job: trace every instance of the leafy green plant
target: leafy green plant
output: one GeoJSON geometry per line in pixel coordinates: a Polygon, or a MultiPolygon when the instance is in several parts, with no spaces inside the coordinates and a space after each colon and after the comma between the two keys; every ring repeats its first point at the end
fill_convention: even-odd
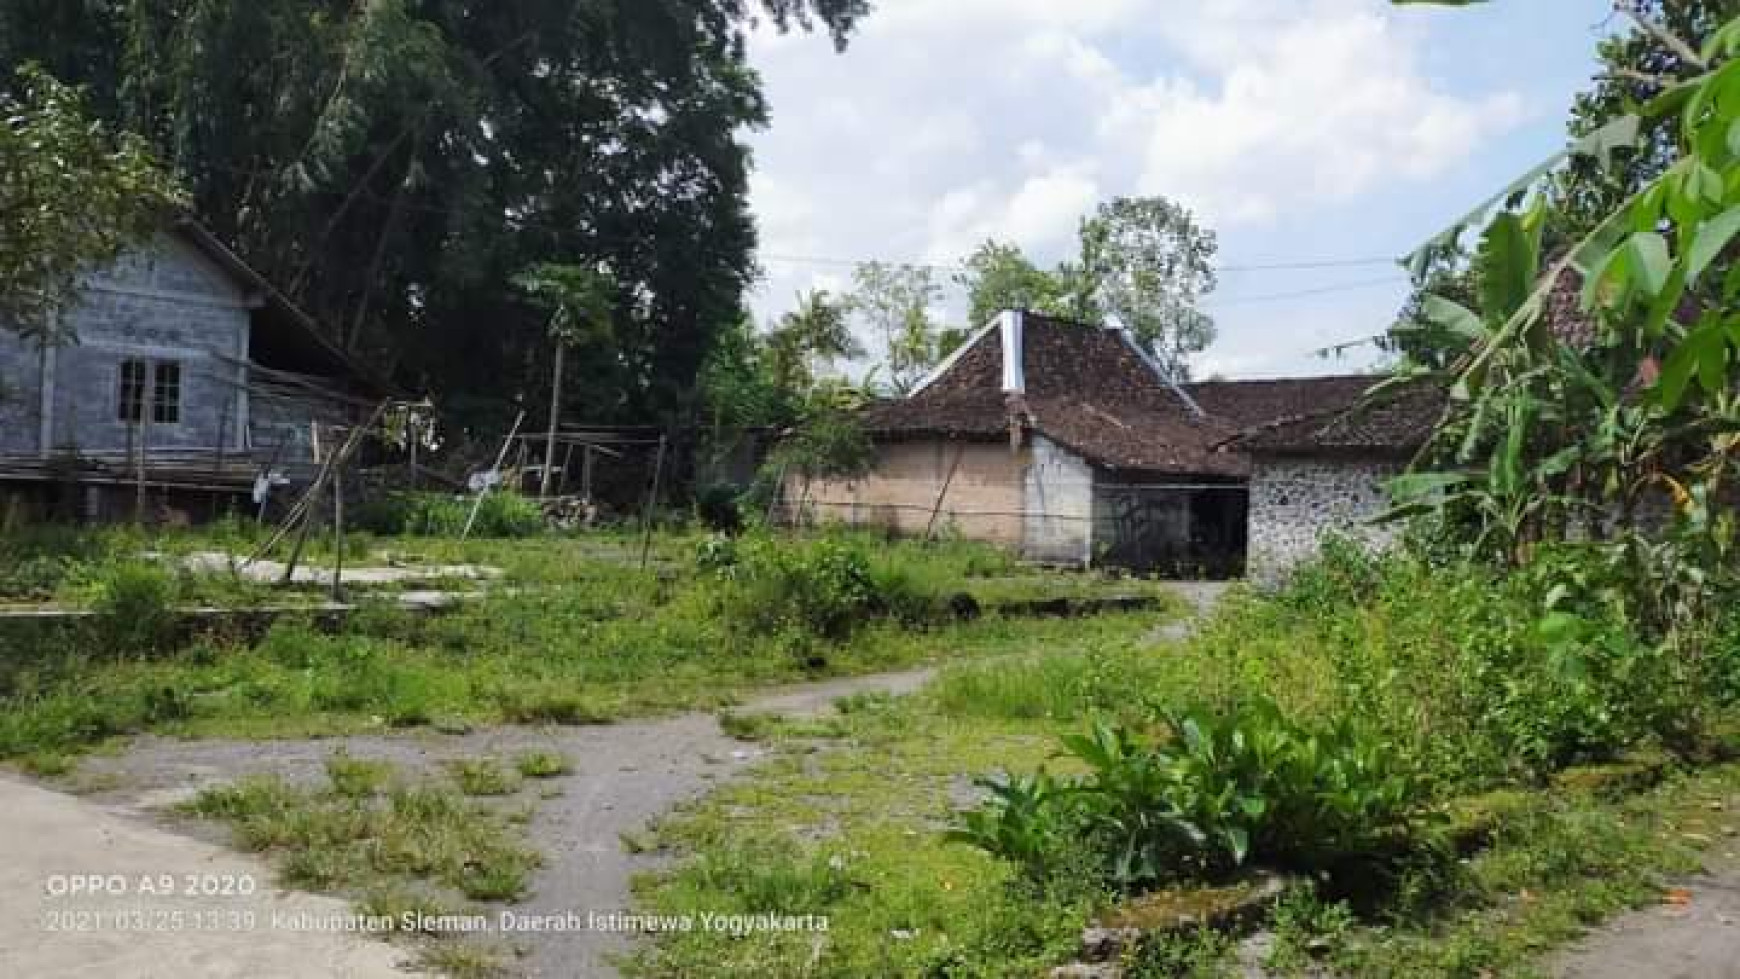
{"type": "Polygon", "coordinates": [[[982,809],[967,815],[956,837],[1034,869],[1045,868],[1060,840],[1079,834],[1099,850],[1108,882],[1124,890],[1139,889],[1168,879],[1219,876],[1253,859],[1308,869],[1327,870],[1347,861],[1394,853],[1408,842],[1426,795],[1424,782],[1405,770],[1394,748],[1344,724],[1312,731],[1286,721],[1272,705],[1262,704],[1225,716],[1199,713],[1166,717],[1170,737],[1163,741],[1122,726],[1099,722],[1088,733],[1065,736],[1064,748],[1089,767],[1086,777],[1061,783],[1041,774],[1028,779],[988,783],[993,796],[982,809]]]}
{"type": "Polygon", "coordinates": [[[739,543],[737,561],[722,570],[719,604],[724,619],[749,632],[770,634],[796,631],[826,639],[843,639],[878,611],[878,597],[871,576],[871,562],[863,549],[848,541],[826,538],[798,544],[761,535],[739,543]]]}
{"type": "Polygon", "coordinates": [[[140,562],[127,562],[112,567],[103,579],[95,606],[99,641],[109,652],[120,655],[147,656],[166,651],[172,643],[176,628],[176,615],[173,605],[178,593],[177,580],[161,567],[140,562]]]}
{"type": "Polygon", "coordinates": [[[490,492],[479,505],[471,498],[424,492],[393,492],[371,499],[356,509],[356,522],[359,527],[378,534],[453,537],[463,532],[474,505],[478,508],[471,535],[481,538],[508,538],[529,537],[542,532],[545,527],[542,511],[536,502],[513,492],[490,492]]]}
{"type": "Polygon", "coordinates": [[[976,783],[990,794],[984,805],[962,814],[960,825],[947,833],[948,839],[967,843],[1016,862],[1037,876],[1042,876],[1053,863],[1063,838],[1073,829],[1069,786],[1041,770],[1032,775],[985,779],[976,783]]]}

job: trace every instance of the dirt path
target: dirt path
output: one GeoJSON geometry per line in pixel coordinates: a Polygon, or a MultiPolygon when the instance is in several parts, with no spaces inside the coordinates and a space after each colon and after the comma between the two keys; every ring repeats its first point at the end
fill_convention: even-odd
{"type": "Polygon", "coordinates": [[[1685,900],[1630,912],[1598,929],[1556,960],[1551,973],[1557,979],[1733,979],[1740,974],[1740,863],[1726,858],[1704,874],[1675,884],[1684,891],[1685,900]]]}
{"type": "MultiPolygon", "coordinates": [[[[654,819],[764,755],[761,748],[726,736],[713,715],[688,714],[664,719],[579,728],[499,728],[456,736],[429,732],[292,741],[182,741],[153,737],[137,738],[123,754],[88,758],[78,774],[87,799],[76,804],[102,810],[107,819],[165,821],[165,809],[205,788],[251,774],[274,773],[291,780],[312,783],[323,779],[325,761],[340,748],[358,758],[385,759],[408,771],[437,772],[447,760],[506,755],[533,748],[561,751],[573,761],[576,771],[548,783],[562,794],[538,803],[529,835],[547,861],[533,882],[533,898],[512,910],[529,914],[605,915],[629,911],[631,875],[656,866],[656,858],[628,853],[623,837],[644,830],[654,819]]],[[[517,968],[535,977],[586,977],[614,975],[607,958],[627,950],[632,936],[600,928],[544,933],[525,943],[517,968]]],[[[935,675],[929,669],[849,678],[772,690],[743,705],[743,710],[804,714],[829,710],[836,699],[862,692],[912,693],[935,675]]],[[[219,844],[227,833],[221,825],[173,819],[168,828],[219,844]]]]}

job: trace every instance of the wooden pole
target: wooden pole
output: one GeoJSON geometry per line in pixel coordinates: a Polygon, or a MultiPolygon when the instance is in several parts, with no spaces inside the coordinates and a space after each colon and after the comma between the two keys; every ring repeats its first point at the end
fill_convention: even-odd
{"type": "Polygon", "coordinates": [[[384,413],[389,402],[383,401],[377,407],[366,424],[353,429],[334,455],[329,456],[322,464],[309,488],[288,513],[273,536],[254,553],[246,563],[250,564],[271,551],[304,518],[317,506],[318,493],[324,488],[335,459],[347,459],[354,451],[367,431],[372,430],[384,413]]]}
{"type": "Polygon", "coordinates": [[[558,338],[556,345],[548,427],[544,465],[540,485],[540,498],[546,498],[550,495],[560,412],[560,395],[564,369],[565,353],[565,344],[558,338]]]}
{"type": "Polygon", "coordinates": [[[137,441],[136,471],[135,475],[136,483],[134,523],[141,525],[144,521],[144,516],[146,489],[146,462],[149,419],[145,413],[150,407],[142,402],[137,441]]]}
{"type": "MultiPolygon", "coordinates": [[[[297,530],[297,535],[281,578],[281,584],[289,585],[293,580],[294,573],[304,549],[317,508],[311,504],[301,515],[297,530]]],[[[311,486],[308,497],[305,497],[304,502],[314,501],[314,495],[322,489],[321,482],[318,477],[315,484],[311,486]]]]}
{"type": "MultiPolygon", "coordinates": [[[[508,452],[514,443],[526,413],[522,410],[518,415],[507,437],[502,444],[491,471],[499,477],[501,468],[508,452]]],[[[492,487],[486,485],[481,490],[471,510],[462,532],[461,541],[466,540],[473,527],[483,501],[492,487]]]]}
{"type": "Polygon", "coordinates": [[[344,562],[345,533],[344,528],[344,480],[342,466],[335,475],[332,487],[333,495],[334,549],[335,553],[331,587],[332,598],[336,602],[343,601],[342,573],[344,562]]]}
{"type": "Polygon", "coordinates": [[[583,452],[582,487],[581,495],[584,502],[588,505],[592,503],[593,461],[594,457],[591,444],[584,444],[583,452]]]}
{"type": "Polygon", "coordinates": [[[642,572],[646,570],[649,559],[652,534],[652,510],[659,493],[666,447],[666,436],[660,435],[651,485],[642,514],[643,536],[640,566],[642,572]]]}
{"type": "Polygon", "coordinates": [[[929,542],[932,538],[935,526],[947,494],[964,455],[965,442],[957,447],[956,453],[934,505],[926,528],[925,541],[929,542]]]}
{"type": "Polygon", "coordinates": [[[784,492],[785,481],[788,473],[788,468],[787,464],[782,464],[777,473],[773,490],[770,496],[770,501],[763,521],[771,527],[780,500],[784,492]]]}
{"type": "Polygon", "coordinates": [[[557,497],[565,495],[566,479],[570,466],[573,449],[574,445],[570,442],[565,445],[562,465],[558,471],[559,475],[556,490],[557,497]]]}

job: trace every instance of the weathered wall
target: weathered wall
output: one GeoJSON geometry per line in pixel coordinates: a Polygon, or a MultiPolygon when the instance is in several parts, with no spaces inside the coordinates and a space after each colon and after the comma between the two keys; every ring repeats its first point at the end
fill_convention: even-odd
{"type": "Polygon", "coordinates": [[[249,313],[243,293],[227,275],[181,241],[165,234],[104,271],[90,276],[79,304],[68,314],[67,326],[77,335],[77,343],[55,350],[50,450],[116,451],[128,448],[131,425],[119,418],[119,369],[123,359],[168,360],[181,364],[180,420],[174,424],[149,424],[145,440],[151,448],[216,448],[221,432],[228,447],[241,448],[245,437],[239,421],[245,411],[237,382],[243,375],[235,361],[247,359],[249,313]]]}
{"type": "Polygon", "coordinates": [[[1022,473],[1025,453],[1013,452],[1005,442],[966,443],[940,439],[878,444],[876,462],[870,474],[853,481],[812,483],[806,490],[799,478],[787,479],[786,500],[803,500],[807,519],[889,528],[904,534],[923,535],[957,452],[961,458],[937,521],[938,530],[949,527],[964,537],[1010,545],[1020,545],[1023,531],[1023,496],[1022,473]]]}
{"type": "Polygon", "coordinates": [[[0,453],[37,453],[40,437],[41,373],[42,353],[36,345],[19,339],[4,323],[0,323],[0,453]]]}
{"type": "Polygon", "coordinates": [[[1085,565],[1093,561],[1094,503],[1094,469],[1080,457],[1037,433],[1032,438],[1029,463],[1023,476],[1024,522],[1022,544],[1023,555],[1031,560],[1085,565]]]}
{"type": "Polygon", "coordinates": [[[1389,502],[1384,483],[1401,471],[1397,462],[1313,457],[1258,456],[1253,461],[1250,494],[1248,573],[1252,581],[1275,583],[1297,564],[1316,555],[1322,536],[1331,531],[1381,549],[1395,541],[1396,529],[1372,526],[1365,522],[1387,510],[1389,502]]]}

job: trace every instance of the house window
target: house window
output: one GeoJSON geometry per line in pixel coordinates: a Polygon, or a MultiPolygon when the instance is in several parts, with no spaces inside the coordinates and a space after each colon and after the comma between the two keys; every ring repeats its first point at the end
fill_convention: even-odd
{"type": "Polygon", "coordinates": [[[181,412],[181,368],[179,362],[161,361],[155,364],[152,404],[152,422],[158,424],[176,424],[180,422],[181,412]]]}
{"type": "Polygon", "coordinates": [[[147,366],[145,361],[137,359],[126,359],[121,362],[119,373],[119,386],[117,408],[117,418],[124,422],[138,422],[142,419],[145,391],[147,366]]]}

